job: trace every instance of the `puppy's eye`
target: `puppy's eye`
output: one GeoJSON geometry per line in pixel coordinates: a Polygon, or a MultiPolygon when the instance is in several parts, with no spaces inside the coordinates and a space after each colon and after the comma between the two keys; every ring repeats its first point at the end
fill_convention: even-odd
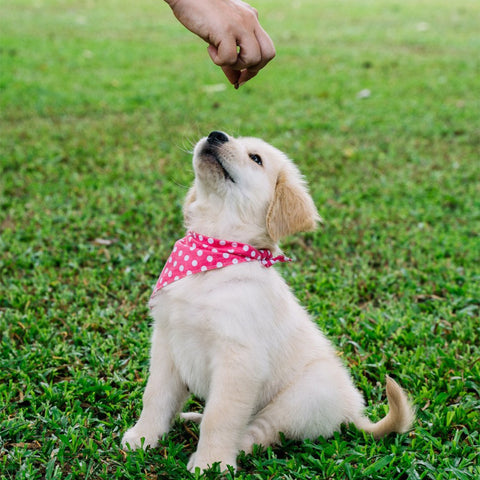
{"type": "Polygon", "coordinates": [[[263,164],[262,160],[260,156],[256,154],[249,154],[249,157],[256,163],[261,166],[263,165],[263,164]]]}

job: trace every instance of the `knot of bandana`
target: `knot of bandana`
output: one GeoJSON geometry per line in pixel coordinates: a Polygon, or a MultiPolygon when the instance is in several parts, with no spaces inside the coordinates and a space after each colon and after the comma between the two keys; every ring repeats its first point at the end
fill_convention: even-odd
{"type": "Polygon", "coordinates": [[[189,232],[186,236],[175,243],[173,250],[165,265],[153,290],[152,297],[162,288],[173,282],[196,273],[200,273],[246,262],[259,261],[267,268],[278,262],[288,262],[292,260],[284,255],[273,256],[271,250],[265,249],[259,250],[252,246],[244,243],[221,240],[193,232],[189,232]]]}

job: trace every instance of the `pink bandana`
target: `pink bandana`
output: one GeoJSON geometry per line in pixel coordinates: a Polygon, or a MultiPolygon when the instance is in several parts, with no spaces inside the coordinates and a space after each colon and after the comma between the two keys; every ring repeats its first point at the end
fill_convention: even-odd
{"type": "Polygon", "coordinates": [[[162,288],[173,282],[193,274],[207,271],[254,260],[260,261],[265,267],[269,267],[278,262],[288,262],[292,260],[283,255],[273,256],[271,251],[266,249],[258,250],[252,246],[247,244],[222,240],[217,239],[192,232],[188,232],[187,236],[175,242],[173,250],[163,269],[152,293],[152,297],[162,288]]]}

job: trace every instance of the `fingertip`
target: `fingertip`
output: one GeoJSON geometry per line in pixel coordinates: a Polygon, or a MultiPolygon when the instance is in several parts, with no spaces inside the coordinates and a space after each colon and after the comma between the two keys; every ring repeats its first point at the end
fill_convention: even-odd
{"type": "Polygon", "coordinates": [[[239,87],[240,87],[253,78],[258,74],[258,70],[252,70],[246,69],[241,71],[238,79],[238,83],[239,87]]]}
{"type": "Polygon", "coordinates": [[[239,81],[240,75],[241,77],[241,72],[230,67],[228,67],[222,66],[221,68],[229,82],[237,88],[238,88],[239,81]]]}
{"type": "Polygon", "coordinates": [[[214,63],[218,65],[217,61],[218,57],[218,50],[215,46],[210,44],[207,48],[207,51],[211,59],[214,63]]]}
{"type": "Polygon", "coordinates": [[[207,48],[207,50],[209,54],[211,57],[217,55],[217,49],[214,45],[210,44],[209,44],[207,48]]]}

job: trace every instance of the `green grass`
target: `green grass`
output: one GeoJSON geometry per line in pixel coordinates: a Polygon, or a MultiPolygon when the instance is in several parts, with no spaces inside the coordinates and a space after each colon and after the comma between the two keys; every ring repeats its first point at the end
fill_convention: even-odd
{"type": "Polygon", "coordinates": [[[184,467],[196,444],[197,430],[177,423],[158,448],[142,452],[122,452],[120,436],[137,418],[147,374],[150,327],[146,302],[173,242],[182,233],[181,202],[193,177],[188,150],[195,141],[213,129],[262,137],[289,153],[308,177],[316,204],[326,222],[318,232],[288,238],[283,249],[299,261],[279,267],[299,298],[337,346],[367,400],[369,414],[374,420],[385,414],[384,376],[391,373],[409,391],[419,413],[413,432],[376,441],[353,428],[345,428],[332,439],[284,443],[279,447],[240,457],[239,478],[277,479],[480,479],[478,460],[480,409],[479,270],[480,38],[478,34],[479,2],[472,0],[260,1],[257,6],[265,26],[277,45],[277,59],[239,92],[228,86],[219,69],[210,62],[204,44],[180,26],[161,0],[87,2],[60,0],[3,0],[0,9],[0,479],[190,479],[184,467]],[[370,90],[369,98],[357,98],[363,89],[370,90]]]}

